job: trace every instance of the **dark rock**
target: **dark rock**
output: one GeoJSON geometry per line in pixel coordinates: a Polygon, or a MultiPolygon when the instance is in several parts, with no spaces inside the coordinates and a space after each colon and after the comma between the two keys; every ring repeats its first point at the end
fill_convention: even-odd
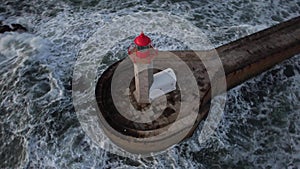
{"type": "Polygon", "coordinates": [[[23,26],[19,24],[11,24],[11,26],[7,25],[2,25],[2,21],[0,27],[0,33],[9,32],[13,31],[16,32],[27,32],[27,29],[23,26]]]}
{"type": "Polygon", "coordinates": [[[12,28],[13,27],[12,31],[25,32],[27,32],[27,29],[23,26],[19,24],[11,24],[12,28]]]}
{"type": "Polygon", "coordinates": [[[2,25],[4,26],[0,26],[0,33],[9,32],[7,31],[12,31],[12,29],[7,25],[2,25]]]}

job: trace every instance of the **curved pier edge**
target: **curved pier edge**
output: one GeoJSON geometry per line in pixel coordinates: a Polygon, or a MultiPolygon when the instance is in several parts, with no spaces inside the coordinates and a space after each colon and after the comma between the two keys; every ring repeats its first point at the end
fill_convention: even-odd
{"type": "MultiPolygon", "coordinates": [[[[300,17],[297,17],[290,20],[250,35],[216,48],[216,50],[223,65],[226,77],[227,89],[228,90],[261,73],[269,69],[282,61],[300,53],[300,17]]],[[[201,94],[200,103],[200,109],[196,121],[186,137],[185,138],[192,136],[199,123],[207,116],[210,108],[210,99],[215,96],[211,96],[211,85],[207,74],[204,70],[206,69],[202,62],[204,59],[210,59],[210,56],[215,54],[213,50],[211,51],[162,51],[157,55],[162,56],[153,61],[158,63],[162,61],[166,61],[171,60],[174,54],[184,61],[191,68],[199,86],[199,90],[201,94]],[[198,58],[200,54],[201,59],[198,58]]],[[[139,148],[145,153],[149,153],[153,151],[142,146],[145,143],[131,142],[127,140],[122,140],[116,135],[110,136],[113,142],[131,152],[135,152],[132,146],[139,148]]],[[[101,83],[106,83],[110,81],[102,80],[101,79],[108,79],[104,76],[112,76],[111,72],[114,70],[108,70],[103,73],[97,85],[96,94],[97,99],[102,92],[97,92],[98,90],[104,90],[101,83]]],[[[167,142],[168,138],[165,141],[156,139],[156,142],[148,142],[152,145],[163,143],[162,146],[158,146],[154,151],[160,151],[165,148],[172,146],[173,142],[167,142]]],[[[143,131],[139,130],[137,133],[137,137],[143,131]]],[[[113,133],[106,132],[106,134],[110,135],[113,133]]],[[[217,80],[219,77],[212,77],[217,80]]],[[[98,105],[103,103],[98,103],[98,105]]]]}

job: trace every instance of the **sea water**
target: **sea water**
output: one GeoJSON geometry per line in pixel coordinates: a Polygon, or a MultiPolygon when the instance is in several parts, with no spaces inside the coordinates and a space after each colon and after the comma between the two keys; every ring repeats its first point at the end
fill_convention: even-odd
{"type": "MultiPolygon", "coordinates": [[[[300,15],[300,1],[294,0],[287,1],[271,0],[262,2],[257,0],[213,1],[177,1],[173,0],[119,1],[74,0],[60,1],[19,1],[8,0],[1,2],[0,10],[0,19],[3,24],[20,23],[30,30],[26,33],[8,32],[0,35],[0,168],[279,168],[297,169],[300,165],[300,55],[295,56],[285,61],[256,77],[234,88],[227,93],[228,98],[222,119],[214,135],[203,144],[198,144],[199,128],[192,137],[175,146],[169,152],[149,158],[132,159],[112,154],[103,150],[83,131],[77,118],[72,101],[72,79],[73,67],[82,46],[89,39],[93,38],[93,34],[105,24],[110,23],[115,17],[135,14],[140,12],[163,12],[182,17],[203,31],[211,42],[214,47],[221,45],[300,15]]],[[[103,61],[108,65],[120,59],[123,51],[127,49],[130,38],[112,48],[103,61]]],[[[179,43],[154,35],[154,42],[159,50],[166,50],[185,49],[179,43]]],[[[109,37],[100,39],[108,43],[109,37]]],[[[100,72],[104,70],[106,66],[98,68],[100,72]]]]}

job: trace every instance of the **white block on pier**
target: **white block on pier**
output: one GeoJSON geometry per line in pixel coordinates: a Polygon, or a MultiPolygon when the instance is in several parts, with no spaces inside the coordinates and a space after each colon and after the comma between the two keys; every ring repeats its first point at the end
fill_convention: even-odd
{"type": "Polygon", "coordinates": [[[151,87],[150,88],[149,94],[150,100],[154,100],[154,99],[159,97],[163,95],[173,91],[176,89],[176,85],[177,79],[175,73],[172,68],[168,68],[164,70],[157,73],[153,75],[153,82],[151,87]]]}

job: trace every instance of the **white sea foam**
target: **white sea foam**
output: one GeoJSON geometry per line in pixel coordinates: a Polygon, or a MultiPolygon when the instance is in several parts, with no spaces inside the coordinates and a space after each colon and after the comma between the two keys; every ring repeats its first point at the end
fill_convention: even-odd
{"type": "MultiPolygon", "coordinates": [[[[133,2],[101,2],[96,5],[90,5],[86,9],[82,9],[75,3],[50,2],[36,3],[37,9],[30,13],[26,12],[24,4],[33,4],[26,1],[11,5],[7,5],[6,12],[0,13],[0,18],[5,24],[20,23],[29,28],[30,32],[25,34],[11,33],[0,35],[0,76],[0,99],[0,129],[2,136],[0,142],[5,142],[1,147],[0,154],[5,154],[7,158],[0,159],[0,167],[11,168],[44,168],[48,167],[59,168],[129,168],[133,167],[140,168],[197,168],[228,167],[235,168],[239,167],[260,168],[295,168],[299,165],[299,101],[300,97],[299,88],[299,56],[294,57],[275,67],[269,71],[239,86],[228,93],[229,100],[225,111],[225,115],[214,137],[201,146],[197,140],[202,123],[193,137],[174,147],[169,153],[156,156],[148,159],[132,160],[110,154],[102,150],[84,134],[80,127],[73,110],[70,91],[70,86],[72,67],[81,46],[96,30],[116,16],[134,13],[138,11],[167,11],[185,18],[203,30],[215,46],[226,43],[293,17],[299,15],[299,2],[295,0],[286,2],[282,1],[259,2],[233,1],[215,3],[211,2],[200,1],[168,3],[168,1],[155,0],[150,3],[142,2],[138,5],[133,2]],[[21,152],[11,152],[2,146],[12,148],[18,146],[21,152]],[[16,135],[22,136],[26,141],[12,142],[16,135]],[[18,156],[22,152],[27,155],[23,157],[18,156]],[[17,10],[16,6],[22,9],[17,10]]],[[[181,44],[175,40],[168,44],[165,39],[160,39],[159,35],[153,35],[154,41],[160,49],[166,50],[186,48],[177,48],[181,44]]],[[[111,50],[112,56],[109,61],[120,59],[116,54],[126,48],[130,38],[117,45],[111,50]]]]}

